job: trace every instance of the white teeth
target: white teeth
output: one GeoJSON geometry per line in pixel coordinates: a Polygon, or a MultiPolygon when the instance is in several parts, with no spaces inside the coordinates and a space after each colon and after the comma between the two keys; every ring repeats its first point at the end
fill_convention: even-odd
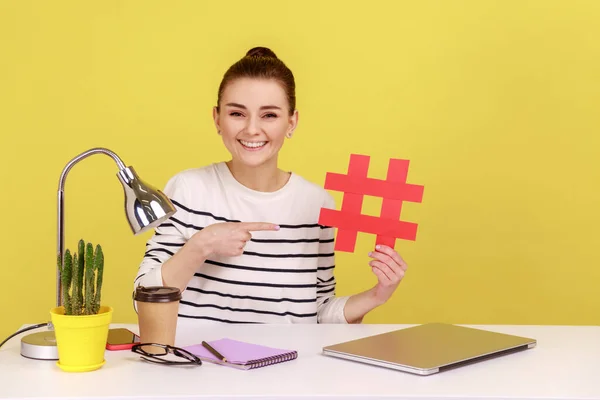
{"type": "Polygon", "coordinates": [[[258,142],[249,142],[241,140],[240,139],[240,144],[241,142],[244,146],[252,148],[258,148],[264,146],[266,143],[266,141],[258,142]]]}

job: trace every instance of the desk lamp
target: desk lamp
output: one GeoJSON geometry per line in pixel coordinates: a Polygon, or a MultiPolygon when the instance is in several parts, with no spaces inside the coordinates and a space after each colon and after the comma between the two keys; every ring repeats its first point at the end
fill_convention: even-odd
{"type": "MultiPolygon", "coordinates": [[[[93,154],[104,154],[110,156],[116,163],[119,169],[117,176],[124,189],[125,201],[125,213],[134,236],[156,227],[169,218],[177,211],[167,196],[159,190],[150,185],[139,178],[133,167],[126,167],[122,160],[113,152],[105,148],[92,148],[80,154],[71,160],[64,168],[60,177],[58,191],[58,202],[57,255],[60,259],[61,265],[64,252],[64,190],[67,174],[75,164],[93,154]]],[[[21,339],[21,355],[28,358],[46,360],[58,360],[58,352],[54,332],[50,323],[48,323],[49,330],[28,335],[21,339]]],[[[56,306],[62,306],[61,272],[57,267],[56,298],[56,306]]],[[[57,260],[51,264],[56,265],[57,260]]]]}

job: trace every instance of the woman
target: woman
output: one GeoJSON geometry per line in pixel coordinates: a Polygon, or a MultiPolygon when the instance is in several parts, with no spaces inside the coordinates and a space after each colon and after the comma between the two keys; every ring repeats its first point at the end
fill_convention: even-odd
{"type": "Polygon", "coordinates": [[[354,296],[336,297],[334,270],[334,229],[318,225],[320,208],[335,208],[334,200],[324,189],[291,172],[278,169],[278,154],[286,138],[291,138],[298,122],[298,113],[295,107],[295,84],[293,74],[271,50],[261,47],[252,49],[226,72],[221,83],[213,116],[216,128],[231,156],[231,160],[180,172],[170,179],[164,190],[179,210],[168,223],[162,224],[148,243],[146,252],[135,281],[135,285],[152,286],[174,286],[183,290],[178,317],[237,323],[360,323],[367,312],[388,301],[408,268],[395,249],[380,245],[368,255],[373,258],[369,263],[379,282],[372,288],[354,296]]]}

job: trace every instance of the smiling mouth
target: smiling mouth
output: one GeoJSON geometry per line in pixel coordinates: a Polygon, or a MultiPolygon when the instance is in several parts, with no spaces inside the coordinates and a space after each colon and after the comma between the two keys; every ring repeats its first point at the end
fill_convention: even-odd
{"type": "Polygon", "coordinates": [[[254,151],[262,149],[268,142],[266,141],[259,141],[253,142],[241,140],[237,141],[246,149],[252,151],[254,151]]]}

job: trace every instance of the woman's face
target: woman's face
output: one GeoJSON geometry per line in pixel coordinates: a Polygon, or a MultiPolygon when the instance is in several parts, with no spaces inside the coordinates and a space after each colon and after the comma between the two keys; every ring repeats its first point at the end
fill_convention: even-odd
{"type": "Polygon", "coordinates": [[[244,78],[229,82],[222,95],[219,113],[215,107],[213,114],[216,126],[222,137],[224,144],[232,156],[233,160],[249,167],[257,167],[269,162],[276,163],[278,153],[286,137],[290,137],[297,124],[297,110],[290,116],[285,92],[279,84],[272,80],[263,80],[244,78]]]}

